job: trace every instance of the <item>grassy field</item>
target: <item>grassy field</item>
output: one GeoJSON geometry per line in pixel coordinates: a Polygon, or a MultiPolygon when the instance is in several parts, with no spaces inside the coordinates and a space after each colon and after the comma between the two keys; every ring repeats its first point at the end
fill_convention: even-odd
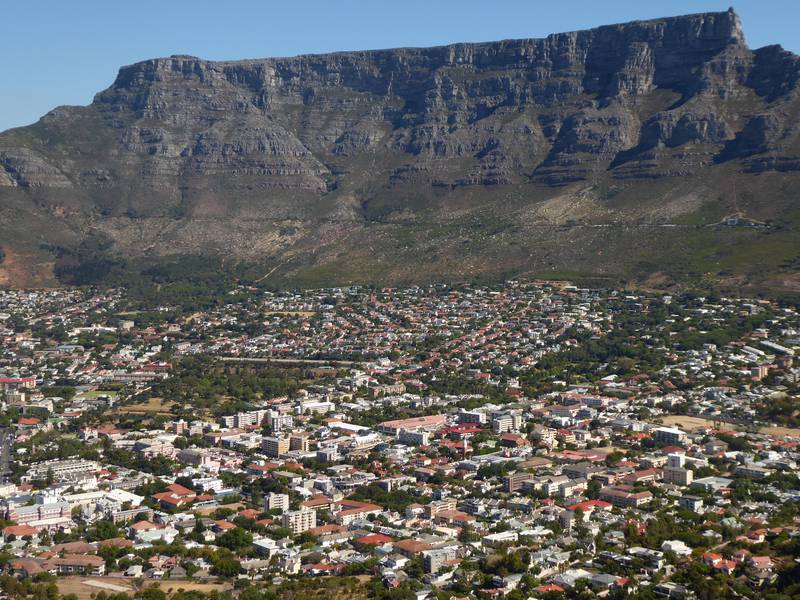
{"type": "Polygon", "coordinates": [[[221,591],[230,589],[230,584],[224,583],[210,583],[185,580],[169,580],[153,581],[112,576],[98,577],[74,577],[60,577],[56,582],[61,595],[74,594],[81,600],[89,600],[100,591],[105,591],[110,594],[125,593],[132,595],[139,589],[156,585],[169,595],[179,590],[209,592],[216,590],[221,591]]]}
{"type": "Polygon", "coordinates": [[[118,393],[109,391],[96,390],[94,391],[89,391],[83,392],[77,396],[79,397],[90,398],[95,398],[103,396],[118,396],[118,393]]]}
{"type": "Polygon", "coordinates": [[[172,414],[172,410],[175,404],[173,401],[168,401],[158,397],[148,398],[146,402],[119,407],[114,409],[117,413],[126,414],[155,414],[168,416],[172,414]]]}
{"type": "MultiPolygon", "coordinates": [[[[744,430],[745,428],[732,423],[717,422],[712,419],[700,417],[683,415],[671,415],[660,418],[664,426],[675,427],[686,431],[691,432],[710,427],[718,428],[724,430],[744,430]]],[[[759,433],[776,436],[795,437],[800,438],[800,428],[762,426],[758,429],[759,433]]]]}

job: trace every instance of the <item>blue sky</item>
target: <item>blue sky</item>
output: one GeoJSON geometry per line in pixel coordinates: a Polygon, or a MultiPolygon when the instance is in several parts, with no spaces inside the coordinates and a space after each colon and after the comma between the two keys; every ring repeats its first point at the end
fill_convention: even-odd
{"type": "MultiPolygon", "coordinates": [[[[189,54],[215,60],[280,56],[341,50],[435,45],[463,41],[483,41],[507,38],[541,37],[550,33],[588,28],[604,24],[696,12],[727,10],[732,0],[297,0],[293,2],[265,0],[138,0],[131,2],[115,0],[27,0],[6,5],[0,15],[0,56],[4,57],[0,90],[0,130],[31,123],[56,105],[89,103],[95,93],[111,85],[120,66],[148,58],[178,54],[189,54]]],[[[732,4],[741,17],[750,47],[777,43],[800,54],[800,0],[741,0],[732,4]]]]}

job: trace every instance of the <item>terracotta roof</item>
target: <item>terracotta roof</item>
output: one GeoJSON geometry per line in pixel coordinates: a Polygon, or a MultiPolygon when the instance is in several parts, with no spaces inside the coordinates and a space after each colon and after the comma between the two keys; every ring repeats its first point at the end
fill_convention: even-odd
{"type": "Polygon", "coordinates": [[[362,544],[369,545],[381,545],[392,542],[393,538],[383,534],[370,534],[357,539],[355,541],[362,544]]]}
{"type": "Polygon", "coordinates": [[[176,483],[168,485],[167,490],[178,496],[190,496],[194,497],[196,495],[194,491],[176,483]]]}
{"type": "Polygon", "coordinates": [[[62,557],[56,557],[49,560],[42,564],[42,567],[46,569],[50,566],[63,565],[72,565],[90,567],[97,567],[104,565],[105,561],[103,558],[95,555],[75,555],[69,554],[62,557]]]}
{"type": "Polygon", "coordinates": [[[395,543],[395,549],[411,553],[420,553],[431,548],[430,544],[411,539],[406,539],[395,543]]]}
{"type": "Polygon", "coordinates": [[[57,554],[64,552],[75,554],[87,554],[96,553],[97,547],[93,544],[81,541],[74,541],[55,545],[51,547],[51,551],[57,554]]]}
{"type": "Polygon", "coordinates": [[[332,533],[339,533],[347,531],[347,528],[340,525],[334,524],[327,524],[310,529],[309,532],[312,535],[317,536],[332,533]]]}
{"type": "Polygon", "coordinates": [[[24,525],[12,525],[8,526],[3,529],[3,535],[6,536],[13,535],[16,537],[23,537],[28,535],[33,536],[37,535],[38,531],[37,529],[31,526],[22,524],[24,525]]]}

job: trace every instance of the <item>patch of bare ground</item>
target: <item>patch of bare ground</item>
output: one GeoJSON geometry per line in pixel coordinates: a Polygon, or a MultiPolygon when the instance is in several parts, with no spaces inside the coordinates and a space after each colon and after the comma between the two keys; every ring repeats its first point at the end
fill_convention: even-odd
{"type": "Polygon", "coordinates": [[[0,286],[6,286],[25,287],[41,285],[42,282],[53,282],[55,278],[53,270],[54,262],[39,262],[33,255],[17,252],[8,248],[4,248],[5,255],[0,265],[0,286]]]}

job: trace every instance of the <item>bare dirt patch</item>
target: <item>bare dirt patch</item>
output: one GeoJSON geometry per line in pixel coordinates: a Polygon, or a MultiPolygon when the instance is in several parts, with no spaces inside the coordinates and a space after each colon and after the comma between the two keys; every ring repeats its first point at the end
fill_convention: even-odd
{"type": "Polygon", "coordinates": [[[186,580],[163,580],[159,582],[159,586],[168,596],[180,590],[187,591],[197,591],[207,593],[214,591],[223,591],[231,589],[231,585],[226,583],[218,583],[198,582],[186,580]]]}
{"type": "Polygon", "coordinates": [[[220,508],[229,508],[238,511],[247,507],[242,503],[231,503],[229,504],[222,504],[213,506],[209,506],[194,508],[193,511],[205,516],[212,514],[220,508]]]}
{"type": "Polygon", "coordinates": [[[790,437],[796,438],[800,438],[800,428],[782,427],[774,427],[766,426],[759,429],[759,433],[768,435],[790,437]]]}
{"type": "Polygon", "coordinates": [[[114,577],[59,577],[56,582],[60,595],[75,594],[79,600],[90,600],[92,596],[101,591],[105,591],[110,594],[115,594],[121,592],[131,594],[135,591],[133,585],[133,580],[114,577]]]}
{"type": "Polygon", "coordinates": [[[35,256],[16,252],[4,246],[5,255],[0,263],[0,286],[26,287],[44,283],[51,284],[55,281],[53,270],[54,262],[39,262],[35,256]]]}
{"type": "MultiPolygon", "coordinates": [[[[671,427],[675,427],[686,431],[691,432],[711,427],[717,429],[734,431],[747,429],[736,424],[716,421],[710,418],[680,415],[669,415],[661,418],[663,425],[671,427]]],[[[782,427],[763,426],[758,428],[758,432],[762,434],[778,437],[789,437],[800,438],[800,428],[782,427]]]]}
{"type": "Polygon", "coordinates": [[[673,427],[681,429],[685,431],[692,432],[708,428],[735,429],[735,425],[724,423],[719,424],[711,419],[684,415],[669,415],[661,418],[663,425],[669,427],[673,427]]]}

